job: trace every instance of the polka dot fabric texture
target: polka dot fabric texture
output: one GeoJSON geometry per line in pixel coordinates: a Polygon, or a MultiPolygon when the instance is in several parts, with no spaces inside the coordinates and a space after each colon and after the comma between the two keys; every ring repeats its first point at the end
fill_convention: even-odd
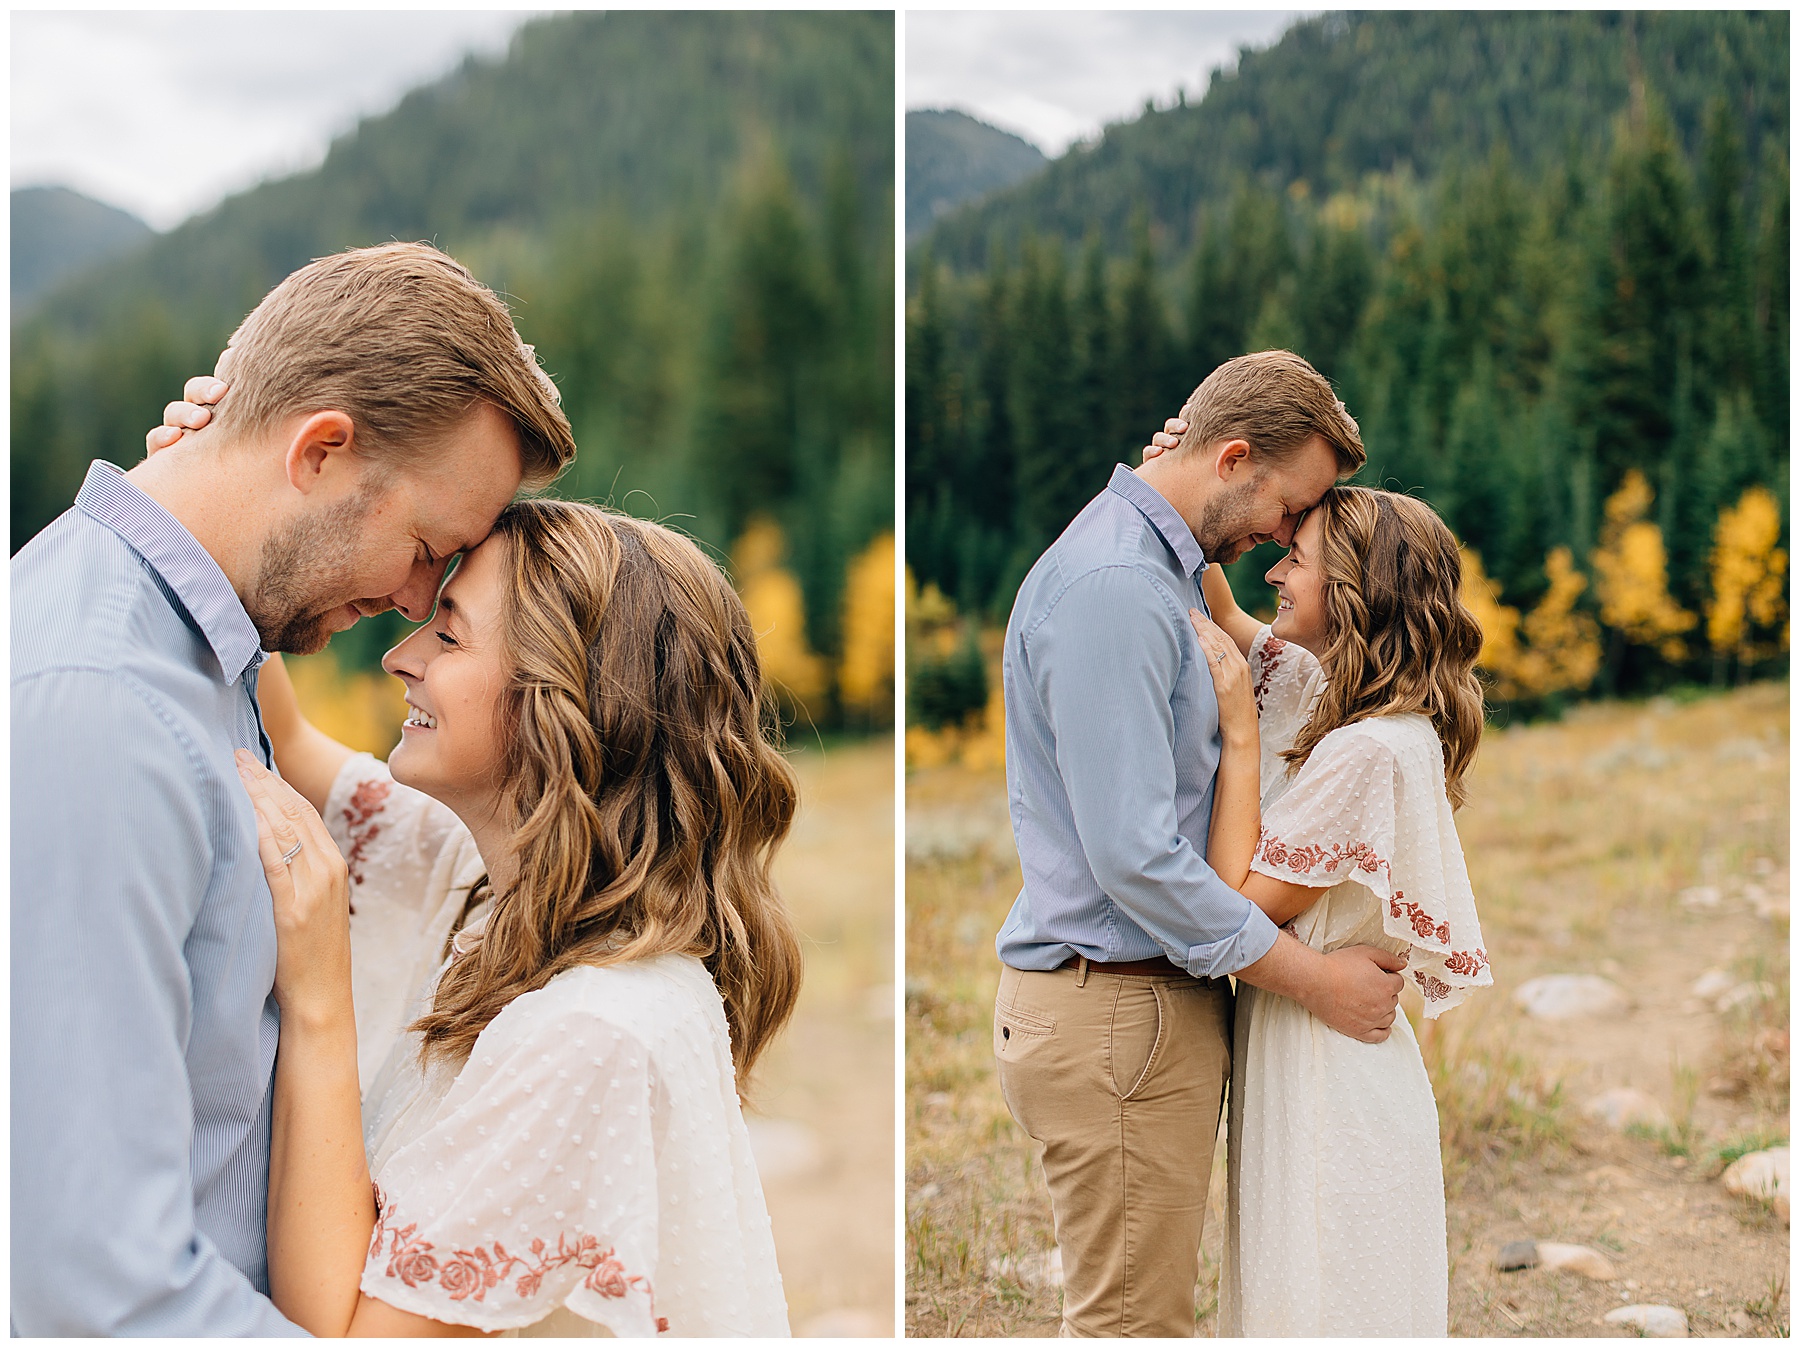
{"type": "MultiPolygon", "coordinates": [[[[511,1003],[484,1029],[466,1063],[423,1067],[414,1034],[395,1035],[364,1101],[365,1130],[380,1211],[361,1283],[367,1295],[439,1321],[531,1336],[788,1335],[786,1310],[766,1206],[738,1101],[723,1006],[706,968],[690,956],[667,955],[621,965],[572,969],[511,1003]]],[[[434,972],[407,1002],[406,1022],[430,999],[448,926],[421,916],[408,951],[389,932],[381,951],[397,975],[428,959],[434,972]]],[[[387,801],[397,825],[364,847],[365,891],[382,877],[418,883],[418,868],[383,855],[382,842],[407,847],[406,811],[424,808],[416,794],[395,783],[387,801]]],[[[477,946],[488,914],[484,904],[458,936],[464,950],[477,946]]],[[[367,758],[355,766],[367,780],[388,780],[382,766],[367,758]]],[[[459,825],[443,834],[441,848],[458,850],[467,840],[459,825]]]]}

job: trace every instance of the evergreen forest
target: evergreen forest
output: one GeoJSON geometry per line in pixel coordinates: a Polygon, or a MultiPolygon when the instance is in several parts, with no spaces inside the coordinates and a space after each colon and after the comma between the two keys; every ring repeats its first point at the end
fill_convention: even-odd
{"type": "MultiPolygon", "coordinates": [[[[12,546],[16,550],[68,505],[93,457],[129,465],[187,376],[209,371],[234,326],[280,278],[318,255],[398,238],[432,240],[510,300],[522,335],[557,381],[580,448],[575,466],[552,490],[666,521],[696,536],[729,565],[761,631],[780,634],[764,651],[771,674],[810,723],[874,727],[891,718],[892,645],[894,176],[893,21],[889,12],[586,12],[548,16],[522,26],[503,59],[474,59],[336,141],[319,169],[241,193],[118,260],[87,270],[14,319],[12,350],[12,546]]],[[[343,634],[332,647],[349,666],[370,668],[397,624],[376,619],[343,634]]]]}
{"type": "MultiPolygon", "coordinates": [[[[1785,667],[1788,514],[1788,15],[1784,12],[1525,13],[1498,12],[1332,14],[1299,22],[1276,44],[1215,75],[1204,99],[1146,113],[1073,150],[1030,180],[949,215],[909,253],[906,365],[907,564],[918,584],[975,620],[1002,622],[1029,564],[1219,362],[1276,346],[1300,352],[1331,380],[1362,429],[1370,461],[1356,481],[1422,495],[1465,543],[1468,600],[1483,620],[1491,698],[1531,711],[1575,697],[1725,681],[1785,667]]],[[[1269,544],[1232,568],[1233,584],[1257,612],[1269,608],[1261,574],[1279,553],[1269,544]]],[[[979,704],[984,689],[945,666],[921,686],[969,686],[964,705],[918,710],[939,723],[979,704]]]]}

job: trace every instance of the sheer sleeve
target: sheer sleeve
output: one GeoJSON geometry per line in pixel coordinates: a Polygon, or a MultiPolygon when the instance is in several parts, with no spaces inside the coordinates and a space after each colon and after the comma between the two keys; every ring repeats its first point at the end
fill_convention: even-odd
{"type": "Polygon", "coordinates": [[[359,1076],[365,1091],[415,1008],[412,1002],[440,964],[447,935],[484,868],[472,838],[453,811],[429,796],[394,781],[384,762],[361,752],[350,757],[340,770],[327,797],[324,820],[348,863],[350,882],[353,993],[358,1031],[359,1076]]]}
{"type": "Polygon", "coordinates": [[[561,1005],[539,992],[518,998],[490,1023],[434,1114],[381,1162],[377,1172],[379,1218],[362,1279],[363,1292],[398,1308],[437,1320],[494,1331],[531,1325],[563,1306],[621,1337],[653,1335],[667,1329],[656,1308],[659,1203],[655,1127],[666,1106],[652,1054],[631,1029],[593,1011],[561,1005]]]}
{"type": "Polygon", "coordinates": [[[1249,657],[1254,693],[1258,708],[1261,761],[1262,805],[1265,813],[1292,783],[1289,764],[1281,755],[1292,746],[1309,717],[1325,679],[1318,659],[1303,647],[1274,637],[1270,627],[1264,624],[1253,640],[1249,657]]]}
{"type": "Polygon", "coordinates": [[[1267,811],[1251,870],[1287,882],[1326,889],[1351,880],[1369,889],[1381,903],[1384,932],[1413,946],[1406,976],[1420,988],[1429,1019],[1459,1003],[1472,988],[1492,983],[1463,854],[1444,789],[1441,746],[1425,717],[1372,718],[1329,733],[1300,768],[1290,789],[1267,811]]]}
{"type": "Polygon", "coordinates": [[[464,829],[452,810],[423,793],[395,782],[385,764],[371,755],[359,752],[344,762],[328,795],[323,819],[346,859],[350,875],[352,912],[367,906],[398,905],[416,910],[423,906],[430,875],[445,847],[464,829]]]}

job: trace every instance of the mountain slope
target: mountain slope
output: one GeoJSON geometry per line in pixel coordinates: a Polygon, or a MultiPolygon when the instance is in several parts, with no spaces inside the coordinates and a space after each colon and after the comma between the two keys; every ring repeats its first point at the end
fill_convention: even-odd
{"type": "Polygon", "coordinates": [[[722,12],[696,17],[676,12],[583,12],[533,22],[520,30],[502,61],[467,60],[456,73],[418,90],[335,143],[318,170],[251,189],[168,233],[143,254],[62,296],[57,321],[88,329],[126,302],[152,300],[242,315],[277,279],[321,253],[384,239],[429,237],[451,249],[502,232],[541,237],[562,217],[607,210],[640,223],[705,213],[720,200],[743,158],[760,146],[778,146],[800,196],[819,201],[833,153],[846,153],[864,200],[880,201],[892,184],[892,15],[722,12]]]}
{"type": "Polygon", "coordinates": [[[1035,231],[1075,241],[1097,227],[1112,253],[1126,250],[1132,214],[1143,209],[1162,248],[1186,249],[1200,204],[1223,197],[1240,178],[1257,175],[1277,187],[1304,180],[1316,196],[1356,187],[1367,174],[1400,170],[1428,178],[1454,159],[1482,160],[1500,143],[1526,171],[1603,152],[1613,120],[1641,86],[1666,104],[1685,152],[1697,151],[1705,105],[1716,95],[1727,97],[1744,128],[1748,160],[1759,164],[1766,139],[1786,143],[1789,16],[1783,11],[1736,12],[1553,13],[1457,11],[1330,14],[1298,23],[1272,48],[1245,52],[1235,72],[1217,74],[1205,98],[1110,128],[1098,143],[1074,149],[1038,177],[945,218],[928,236],[935,256],[958,267],[984,266],[989,243],[1035,231]]]}
{"type": "Polygon", "coordinates": [[[906,115],[906,236],[910,244],[936,220],[959,205],[1001,188],[1011,186],[1041,170],[1049,161],[1035,145],[954,109],[909,111],[906,115]]]}
{"type": "Polygon", "coordinates": [[[45,293],[75,273],[123,254],[154,237],[151,228],[138,217],[63,186],[17,188],[11,192],[11,304],[14,315],[27,311],[45,293]]]}

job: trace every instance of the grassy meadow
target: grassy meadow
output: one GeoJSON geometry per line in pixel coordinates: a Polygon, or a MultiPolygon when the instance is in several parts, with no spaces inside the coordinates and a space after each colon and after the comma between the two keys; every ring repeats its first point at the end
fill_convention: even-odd
{"type": "MultiPolygon", "coordinates": [[[[1578,706],[1560,722],[1489,728],[1458,821],[1495,974],[1495,987],[1430,1025],[1415,1019],[1439,1104],[1449,1206],[1452,1335],[1580,1337],[1623,1333],[1599,1320],[1608,1309],[1644,1301],[1680,1307],[1695,1335],[1786,1336],[1789,1324],[1788,1227],[1768,1204],[1727,1194],[1717,1176],[1736,1155],[1788,1141],[1788,684],[1762,683],[1722,693],[1578,706]],[[1550,973],[1598,973],[1625,988],[1631,1008],[1611,1018],[1533,1021],[1511,998],[1526,979],[1550,973]],[[1496,1247],[1523,1238],[1592,1245],[1616,1264],[1615,1279],[1593,1282],[1566,1271],[1495,1272],[1496,1247]],[[1616,1130],[1585,1112],[1598,1094],[1633,1087],[1661,1105],[1661,1119],[1616,1130]]],[[[979,736],[967,758],[921,742],[907,785],[906,1331],[924,1336],[1055,1336],[1060,1300],[1048,1259],[1055,1235],[1034,1145],[1009,1118],[992,1068],[991,1013],[998,975],[992,940],[1019,887],[1000,767],[979,736]]],[[[1223,1167],[1217,1166],[1197,1303],[1197,1332],[1214,1333],[1223,1167]]]]}

